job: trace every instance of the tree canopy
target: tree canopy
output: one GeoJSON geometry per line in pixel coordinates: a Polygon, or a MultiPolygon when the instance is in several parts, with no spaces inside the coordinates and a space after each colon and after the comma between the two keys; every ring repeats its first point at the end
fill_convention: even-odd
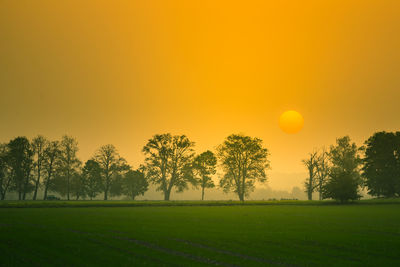
{"type": "Polygon", "coordinates": [[[267,149],[263,147],[262,139],[241,135],[234,134],[227,137],[225,141],[217,149],[217,155],[224,173],[223,177],[220,181],[220,185],[224,190],[226,192],[232,191],[238,194],[239,200],[244,201],[245,196],[247,196],[254,190],[254,186],[256,181],[263,183],[267,180],[266,170],[268,170],[270,166],[268,158],[269,153],[267,149]]]}

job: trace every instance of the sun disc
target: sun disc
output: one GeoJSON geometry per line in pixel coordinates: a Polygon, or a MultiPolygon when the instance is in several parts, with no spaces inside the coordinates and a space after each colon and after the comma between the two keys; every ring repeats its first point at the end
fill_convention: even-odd
{"type": "Polygon", "coordinates": [[[289,134],[293,134],[298,132],[302,129],[304,124],[304,120],[302,115],[296,111],[292,110],[288,110],[290,111],[285,111],[280,117],[279,122],[280,128],[285,132],[289,134]]]}

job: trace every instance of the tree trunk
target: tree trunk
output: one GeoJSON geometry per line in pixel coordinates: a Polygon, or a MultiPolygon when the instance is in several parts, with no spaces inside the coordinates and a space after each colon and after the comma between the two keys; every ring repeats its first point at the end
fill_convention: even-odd
{"type": "Polygon", "coordinates": [[[70,171],[68,168],[67,175],[67,200],[70,200],[70,171]]]}
{"type": "Polygon", "coordinates": [[[106,189],[104,193],[104,200],[108,200],[108,189],[106,189]]]}
{"type": "Polygon", "coordinates": [[[49,183],[49,177],[48,180],[46,182],[45,187],[43,200],[46,200],[47,199],[47,195],[49,183]]]}
{"type": "Polygon", "coordinates": [[[242,202],[244,202],[244,195],[241,193],[237,194],[239,195],[239,200],[242,202]]]}
{"type": "Polygon", "coordinates": [[[307,193],[308,193],[308,200],[312,200],[313,186],[313,176],[311,172],[310,171],[309,181],[307,193]]]}
{"type": "Polygon", "coordinates": [[[40,169],[38,172],[38,176],[36,181],[34,194],[33,196],[33,200],[36,200],[37,196],[37,193],[40,180],[40,169]]]}
{"type": "Polygon", "coordinates": [[[204,187],[202,187],[202,200],[204,200],[204,187]]]}
{"type": "Polygon", "coordinates": [[[170,199],[170,192],[172,191],[168,190],[166,191],[164,191],[164,199],[165,201],[169,201],[170,199]]]}
{"type": "Polygon", "coordinates": [[[319,199],[320,201],[323,200],[322,190],[322,186],[320,183],[319,190],[319,199]]]}

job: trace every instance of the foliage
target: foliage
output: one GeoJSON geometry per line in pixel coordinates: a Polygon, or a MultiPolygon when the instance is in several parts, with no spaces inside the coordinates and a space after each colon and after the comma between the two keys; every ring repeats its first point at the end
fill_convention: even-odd
{"type": "Polygon", "coordinates": [[[82,174],[78,172],[74,172],[72,176],[71,177],[71,185],[70,190],[71,196],[74,196],[76,200],[84,198],[86,198],[87,194],[87,186],[85,178],[82,174]]]}
{"type": "Polygon", "coordinates": [[[36,175],[35,183],[35,187],[34,191],[33,200],[36,200],[38,188],[40,183],[43,170],[43,165],[45,158],[45,154],[46,146],[47,148],[49,142],[48,141],[45,137],[39,135],[33,139],[32,142],[32,148],[34,155],[34,159],[35,177],[36,175]]]}
{"type": "Polygon", "coordinates": [[[208,150],[208,151],[202,153],[194,158],[192,168],[193,166],[193,172],[196,180],[196,184],[201,186],[202,194],[202,198],[200,199],[204,200],[204,192],[206,188],[211,188],[215,187],[215,185],[212,179],[212,174],[213,176],[216,172],[216,168],[217,160],[216,156],[212,152],[208,150]]]}
{"type": "Polygon", "coordinates": [[[17,137],[8,143],[8,153],[7,157],[9,166],[11,170],[12,180],[12,189],[16,191],[20,200],[25,200],[26,194],[33,191],[34,187],[32,183],[32,179],[31,172],[33,168],[33,151],[31,145],[29,141],[26,137],[17,137]]]}
{"type": "Polygon", "coordinates": [[[58,141],[52,141],[50,142],[49,142],[44,151],[43,167],[44,167],[46,174],[46,175],[43,181],[44,189],[44,198],[42,199],[46,200],[48,191],[53,187],[54,187],[54,178],[58,167],[61,164],[60,157],[61,152],[60,147],[60,142],[58,141]]]}
{"type": "Polygon", "coordinates": [[[168,133],[166,134],[160,134],[153,136],[153,138],[149,140],[142,150],[145,155],[145,164],[144,168],[146,177],[149,181],[158,186],[157,190],[162,191],[164,195],[164,200],[169,200],[171,191],[175,187],[178,193],[188,188],[188,183],[195,183],[191,174],[190,166],[194,155],[193,151],[194,143],[188,139],[185,135],[177,135],[173,136],[168,133]]]}
{"type": "Polygon", "coordinates": [[[104,200],[107,200],[110,193],[111,188],[113,188],[113,195],[119,195],[118,191],[116,188],[120,187],[118,183],[121,175],[130,168],[127,166],[125,159],[120,156],[117,150],[114,145],[109,144],[101,147],[96,153],[93,159],[99,164],[101,171],[102,182],[104,195],[104,200]]]}
{"type": "Polygon", "coordinates": [[[98,194],[102,192],[103,184],[102,186],[101,168],[99,164],[94,160],[87,160],[82,170],[82,175],[84,179],[86,188],[86,192],[87,196],[91,199],[95,198],[98,194]]]}
{"type": "Polygon", "coordinates": [[[338,200],[343,203],[349,200],[354,200],[360,198],[358,191],[361,182],[359,168],[361,161],[359,154],[359,150],[355,143],[351,143],[350,137],[346,136],[336,140],[336,146],[331,146],[329,154],[332,166],[330,170],[329,178],[324,188],[324,197],[338,200]]]}
{"type": "Polygon", "coordinates": [[[323,189],[326,183],[330,171],[328,154],[324,148],[320,150],[316,150],[309,154],[308,158],[301,161],[303,162],[308,171],[309,176],[305,182],[305,190],[307,194],[308,200],[312,200],[312,194],[316,189],[319,193],[319,200],[323,200],[323,189]]]}
{"type": "Polygon", "coordinates": [[[400,132],[393,133],[383,132],[377,132],[366,141],[364,164],[362,173],[365,180],[365,184],[368,188],[368,193],[374,196],[380,196],[389,197],[400,196],[400,132]]]}
{"type": "Polygon", "coordinates": [[[247,136],[234,134],[227,137],[223,144],[218,147],[218,157],[225,175],[223,177],[220,181],[220,185],[224,190],[225,192],[232,191],[238,194],[239,200],[244,201],[244,197],[249,195],[254,189],[255,181],[264,182],[267,180],[266,171],[270,167],[268,159],[268,150],[262,146],[262,140],[258,138],[254,138],[247,136]]]}
{"type": "Polygon", "coordinates": [[[139,170],[129,170],[124,176],[122,187],[123,187],[122,192],[133,200],[134,200],[136,196],[143,195],[148,189],[148,185],[149,185],[146,178],[145,177],[144,173],[139,170]]]}
{"type": "Polygon", "coordinates": [[[60,145],[60,161],[59,167],[57,171],[58,172],[56,178],[59,181],[55,181],[55,187],[56,191],[62,195],[66,195],[68,201],[70,198],[70,184],[72,175],[76,174],[81,163],[77,156],[78,148],[78,143],[75,138],[66,135],[62,137],[60,145]]]}
{"type": "Polygon", "coordinates": [[[10,172],[8,158],[8,148],[7,144],[0,144],[0,199],[4,201],[7,192],[12,180],[12,176],[10,172]]]}

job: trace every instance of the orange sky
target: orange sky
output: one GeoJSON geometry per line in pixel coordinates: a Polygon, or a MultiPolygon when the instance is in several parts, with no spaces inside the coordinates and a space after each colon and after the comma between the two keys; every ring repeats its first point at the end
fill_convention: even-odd
{"type": "Polygon", "coordinates": [[[188,135],[197,145],[197,152],[216,147],[230,133],[242,133],[262,138],[271,152],[270,186],[277,189],[290,189],[296,185],[300,187],[305,175],[301,161],[313,148],[334,143],[336,137],[349,134],[359,145],[376,130],[399,130],[400,122],[400,48],[400,1],[213,1],[24,1],[2,0],[0,7],[0,143],[19,135],[33,136],[40,133],[52,139],[59,138],[65,133],[75,136],[79,141],[81,159],[87,160],[99,146],[109,143],[115,144],[125,158],[136,167],[142,160],[141,148],[153,134],[168,132],[188,135]],[[299,134],[289,135],[281,131],[278,124],[280,114],[287,109],[297,110],[304,116],[305,126],[299,134]]]}

